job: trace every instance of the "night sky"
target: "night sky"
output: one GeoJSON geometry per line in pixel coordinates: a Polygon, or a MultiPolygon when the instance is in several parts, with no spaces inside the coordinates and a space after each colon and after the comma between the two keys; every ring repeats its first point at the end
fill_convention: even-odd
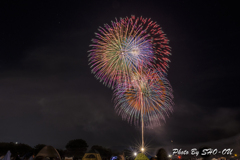
{"type": "Polygon", "coordinates": [[[173,88],[174,100],[173,112],[161,126],[151,129],[146,129],[146,141],[153,152],[161,147],[166,148],[169,152],[172,147],[186,149],[206,145],[217,148],[233,148],[240,153],[240,122],[239,83],[240,25],[238,4],[225,1],[187,1],[183,0],[175,1],[132,1],[119,0],[111,1],[47,1],[20,1],[0,0],[0,7],[0,128],[0,142],[16,142],[28,144],[32,147],[40,143],[54,146],[55,148],[64,149],[68,141],[74,139],[84,139],[90,147],[94,144],[112,148],[126,148],[141,143],[141,135],[140,128],[129,124],[116,114],[112,99],[112,90],[101,83],[94,77],[88,64],[88,57],[91,41],[100,26],[110,23],[117,18],[134,15],[138,17],[150,18],[158,23],[169,39],[172,50],[171,63],[168,72],[168,78],[173,88]]]}

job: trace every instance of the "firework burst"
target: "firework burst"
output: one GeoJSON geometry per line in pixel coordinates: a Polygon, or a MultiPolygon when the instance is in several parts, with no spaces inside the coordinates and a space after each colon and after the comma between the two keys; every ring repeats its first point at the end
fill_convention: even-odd
{"type": "Polygon", "coordinates": [[[139,18],[135,18],[135,15],[130,18],[127,17],[113,22],[111,26],[106,24],[104,28],[102,27],[99,28],[100,33],[96,33],[96,38],[92,40],[94,44],[90,45],[92,48],[89,55],[89,63],[96,78],[103,82],[106,85],[113,88],[116,83],[129,83],[131,80],[131,73],[141,72],[142,69],[150,68],[154,68],[164,73],[167,70],[169,59],[167,58],[170,54],[170,48],[168,45],[168,40],[163,33],[160,27],[154,22],[149,19],[139,18]]]}
{"type": "Polygon", "coordinates": [[[134,72],[139,72],[140,68],[146,68],[151,65],[154,58],[154,54],[152,46],[151,41],[148,37],[150,35],[143,35],[143,31],[142,31],[140,26],[136,26],[128,21],[128,23],[122,19],[120,21],[112,22],[112,27],[105,25],[105,28],[100,28],[99,30],[101,34],[96,33],[97,39],[93,39],[94,45],[90,45],[94,48],[90,50],[89,59],[92,71],[98,79],[108,86],[115,86],[116,82],[120,83],[123,82],[127,83],[132,80],[130,75],[134,72]]]}
{"type": "Polygon", "coordinates": [[[130,88],[129,85],[125,86],[125,83],[117,85],[114,91],[114,95],[113,97],[115,105],[115,108],[119,115],[121,115],[123,119],[135,124],[136,125],[140,124],[143,120],[145,126],[151,126],[160,125],[160,121],[163,120],[165,121],[165,115],[169,115],[169,113],[173,111],[172,108],[173,103],[172,101],[173,97],[172,92],[172,88],[169,82],[164,75],[156,71],[151,71],[143,73],[140,75],[131,75],[134,77],[130,88]]]}

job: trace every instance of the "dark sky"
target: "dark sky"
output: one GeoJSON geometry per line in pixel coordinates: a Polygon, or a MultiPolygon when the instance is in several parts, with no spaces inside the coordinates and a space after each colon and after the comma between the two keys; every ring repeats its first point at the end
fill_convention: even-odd
{"type": "Polygon", "coordinates": [[[168,77],[174,91],[174,111],[163,125],[152,129],[146,129],[146,141],[151,149],[155,150],[163,147],[170,151],[170,147],[185,148],[199,147],[203,145],[207,145],[218,148],[233,148],[240,153],[240,119],[239,86],[240,78],[239,74],[240,34],[239,9],[237,3],[213,0],[205,1],[161,1],[127,1],[123,0],[107,1],[40,1],[17,1],[1,0],[0,5],[0,123],[1,128],[0,135],[0,142],[17,142],[24,143],[34,146],[40,143],[51,145],[57,148],[63,149],[69,140],[80,138],[86,140],[89,146],[98,145],[114,148],[125,148],[140,143],[141,132],[139,127],[132,126],[118,116],[115,111],[112,100],[112,90],[106,87],[95,78],[88,65],[88,52],[91,41],[99,27],[118,18],[134,15],[152,19],[160,25],[170,41],[172,53],[168,77]]]}

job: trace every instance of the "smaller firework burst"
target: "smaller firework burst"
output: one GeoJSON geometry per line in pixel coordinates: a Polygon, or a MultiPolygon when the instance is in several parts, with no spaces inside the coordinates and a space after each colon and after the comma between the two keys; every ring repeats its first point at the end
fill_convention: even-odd
{"type": "Polygon", "coordinates": [[[169,115],[169,113],[173,111],[172,107],[173,103],[172,101],[173,97],[172,92],[172,88],[169,82],[166,77],[162,74],[156,71],[149,70],[138,74],[132,74],[132,80],[130,88],[129,84],[125,84],[125,83],[117,85],[114,91],[114,98],[115,108],[118,113],[122,116],[122,118],[137,125],[141,122],[143,122],[145,126],[151,126],[160,125],[160,121],[163,120],[165,121],[165,115],[169,115]]]}

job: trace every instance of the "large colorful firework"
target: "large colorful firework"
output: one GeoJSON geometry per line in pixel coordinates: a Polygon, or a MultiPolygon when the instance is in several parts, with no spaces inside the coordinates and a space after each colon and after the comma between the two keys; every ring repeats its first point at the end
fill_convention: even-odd
{"type": "Polygon", "coordinates": [[[92,40],[94,44],[91,45],[92,49],[90,50],[89,59],[92,70],[96,78],[103,82],[103,83],[109,87],[113,87],[117,83],[121,83],[123,82],[128,84],[131,80],[131,73],[141,72],[142,69],[149,68],[155,68],[161,71],[165,72],[168,66],[169,59],[167,57],[170,53],[170,49],[168,45],[168,41],[158,25],[154,22],[150,21],[150,19],[136,18],[133,16],[130,18],[126,17],[125,19],[116,20],[116,22],[112,22],[112,27],[106,24],[104,28],[100,27],[100,33],[96,33],[97,38],[92,40]]]}
{"type": "Polygon", "coordinates": [[[130,122],[132,122],[136,125],[143,122],[145,126],[153,126],[161,124],[161,120],[165,120],[165,115],[169,115],[169,113],[173,111],[172,107],[173,103],[172,101],[173,97],[172,92],[172,88],[169,82],[165,76],[157,71],[148,70],[147,72],[139,74],[132,74],[133,78],[130,88],[128,84],[125,87],[125,83],[117,85],[114,91],[114,98],[115,108],[122,118],[130,122]]]}
{"type": "Polygon", "coordinates": [[[165,76],[167,71],[170,52],[170,48],[168,45],[168,40],[158,24],[149,19],[139,18],[135,18],[135,15],[130,18],[127,17],[113,22],[111,26],[106,24],[104,28],[100,27],[100,33],[96,33],[97,38],[92,40],[93,42],[92,49],[90,50],[89,59],[92,70],[96,77],[106,85],[113,88],[115,87],[113,98],[117,112],[125,119],[136,124],[141,123],[142,129],[142,152],[144,145],[144,126],[150,126],[159,125],[161,120],[165,120],[165,116],[172,112],[173,98],[171,85],[165,76]]]}

